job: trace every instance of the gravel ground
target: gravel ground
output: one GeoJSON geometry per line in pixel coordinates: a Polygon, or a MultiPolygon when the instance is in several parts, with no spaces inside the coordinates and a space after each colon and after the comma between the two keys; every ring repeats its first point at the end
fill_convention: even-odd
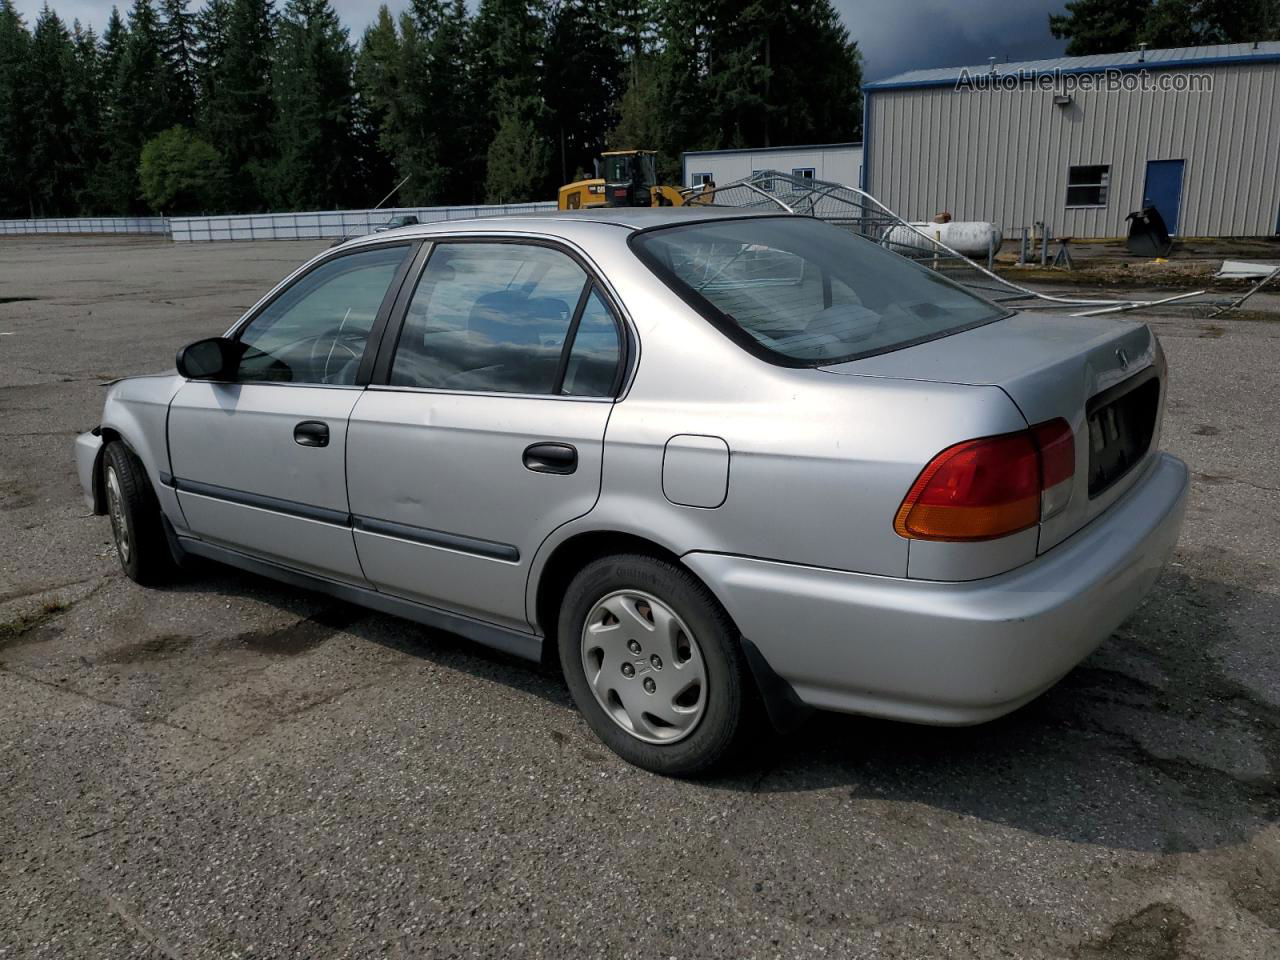
{"type": "Polygon", "coordinates": [[[105,519],[86,516],[71,465],[72,435],[98,421],[103,379],[164,368],[184,341],[220,332],[271,283],[322,243],[183,245],[145,239],[26,238],[0,241],[0,892],[0,958],[536,957],[1273,958],[1280,956],[1280,634],[1278,438],[1280,323],[1153,319],[1170,358],[1172,385],[1163,445],[1189,461],[1195,480],[1181,548],[1149,600],[1101,649],[1050,692],[1014,715],[976,729],[942,730],[826,715],[763,747],[740,773],[704,783],[664,780],[623,765],[594,740],[553,675],[439,633],[215,567],[165,590],[143,590],[119,575],[105,519]]]}

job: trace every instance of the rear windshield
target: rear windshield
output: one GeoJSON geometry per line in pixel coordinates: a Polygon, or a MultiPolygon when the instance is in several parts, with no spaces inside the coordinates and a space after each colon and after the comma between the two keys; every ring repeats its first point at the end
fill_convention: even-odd
{"type": "Polygon", "coordinates": [[[630,242],[640,259],[676,292],[745,348],[769,360],[791,366],[815,366],[883,353],[988,323],[1009,313],[936,273],[835,226],[808,217],[769,217],[695,223],[637,233],[630,242]]]}

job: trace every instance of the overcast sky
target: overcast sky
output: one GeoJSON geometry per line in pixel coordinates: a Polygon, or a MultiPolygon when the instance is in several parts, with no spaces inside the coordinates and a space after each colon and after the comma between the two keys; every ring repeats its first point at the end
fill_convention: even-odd
{"type": "MultiPolygon", "coordinates": [[[[1060,55],[1065,44],[1052,38],[1048,31],[1047,13],[1061,11],[1065,0],[965,0],[833,0],[864,53],[867,80],[873,80],[910,69],[986,63],[988,57],[1017,60],[1060,55]]],[[[51,0],[50,4],[67,23],[77,18],[100,32],[112,4],[101,0],[51,0]]],[[[373,0],[333,0],[357,40],[378,6],[373,0]]],[[[30,26],[38,13],[43,0],[16,0],[16,7],[25,14],[30,26]]],[[[391,0],[389,7],[403,9],[409,0],[391,0]]],[[[120,0],[122,14],[131,0],[120,0]]],[[[192,8],[200,7],[202,0],[192,0],[192,8]]]]}

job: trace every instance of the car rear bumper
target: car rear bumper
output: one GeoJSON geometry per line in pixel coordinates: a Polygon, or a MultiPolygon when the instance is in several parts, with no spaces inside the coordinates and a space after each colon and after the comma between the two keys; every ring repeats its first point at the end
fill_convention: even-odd
{"type": "Polygon", "coordinates": [[[802,701],[814,707],[934,724],[975,724],[1014,710],[1048,688],[1099,645],[1136,608],[1155,581],[1177,542],[1185,507],[1189,471],[1180,459],[1159,453],[1143,478],[1102,516],[1036,560],[1005,574],[977,581],[949,582],[896,579],[717,554],[690,553],[683,560],[707,583],[777,675],[788,682],[802,701]]]}
{"type": "Polygon", "coordinates": [[[77,471],[86,505],[92,511],[98,512],[98,503],[95,494],[95,470],[103,445],[102,437],[95,431],[78,434],[74,443],[74,449],[77,471]]]}

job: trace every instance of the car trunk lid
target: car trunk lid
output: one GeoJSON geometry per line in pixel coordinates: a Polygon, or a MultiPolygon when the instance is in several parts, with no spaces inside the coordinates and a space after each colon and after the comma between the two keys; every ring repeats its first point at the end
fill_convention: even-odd
{"type": "Polygon", "coordinates": [[[1073,317],[1019,313],[999,321],[929,342],[872,357],[823,367],[826,371],[838,374],[1000,387],[1014,400],[1030,426],[1063,417],[1071,426],[1075,439],[1076,466],[1067,507],[1041,524],[1038,549],[1044,553],[1102,513],[1136,482],[1157,446],[1163,395],[1164,363],[1156,338],[1145,325],[1103,317],[1073,317]]]}

